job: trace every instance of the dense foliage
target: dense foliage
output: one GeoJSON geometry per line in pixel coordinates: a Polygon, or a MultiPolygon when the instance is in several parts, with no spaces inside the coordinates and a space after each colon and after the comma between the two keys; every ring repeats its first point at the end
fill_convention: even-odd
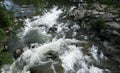
{"type": "Polygon", "coordinates": [[[111,5],[116,3],[118,1],[116,0],[85,0],[85,1],[90,3],[97,2],[104,4],[111,5]]]}
{"type": "Polygon", "coordinates": [[[0,65],[5,64],[10,64],[14,61],[11,59],[11,57],[10,53],[6,52],[1,52],[0,55],[0,65]]]}
{"type": "Polygon", "coordinates": [[[96,2],[103,4],[109,5],[115,7],[116,8],[120,7],[120,0],[85,0],[86,2],[90,4],[96,2]]]}
{"type": "Polygon", "coordinates": [[[28,5],[32,4],[37,7],[42,5],[45,1],[46,0],[13,0],[13,2],[14,2],[21,5],[28,5]]]}
{"type": "Polygon", "coordinates": [[[7,41],[9,37],[11,31],[12,33],[14,31],[16,27],[14,22],[14,18],[11,12],[9,12],[2,6],[0,6],[0,68],[1,66],[1,65],[6,64],[14,62],[13,61],[10,55],[10,53],[6,52],[1,52],[1,51],[4,47],[4,45],[7,41]]]}
{"type": "Polygon", "coordinates": [[[8,12],[4,7],[0,7],[0,46],[2,46],[2,44],[6,42],[9,35],[7,34],[15,28],[14,20],[14,18],[11,13],[12,12],[8,12]]]}

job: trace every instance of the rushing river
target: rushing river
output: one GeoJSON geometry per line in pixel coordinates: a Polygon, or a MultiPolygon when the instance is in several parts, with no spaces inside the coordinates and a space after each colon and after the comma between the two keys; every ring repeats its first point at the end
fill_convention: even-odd
{"type": "MultiPolygon", "coordinates": [[[[89,52],[89,55],[83,53],[82,48],[84,47],[80,46],[76,46],[76,44],[86,43],[84,42],[86,41],[77,40],[73,37],[76,35],[76,30],[80,29],[80,27],[78,24],[74,23],[71,26],[71,28],[69,28],[70,23],[69,21],[65,22],[60,22],[58,21],[59,17],[63,12],[62,9],[57,9],[59,8],[55,7],[53,8],[42,16],[37,16],[33,18],[37,18],[33,21],[29,20],[31,19],[26,19],[25,22],[26,27],[25,28],[24,27],[22,32],[18,33],[18,37],[20,37],[22,41],[28,41],[25,36],[27,36],[30,32],[35,31],[37,31],[27,38],[31,37],[36,34],[40,34],[36,37],[40,37],[38,38],[40,39],[34,38],[31,39],[33,40],[37,39],[38,41],[40,40],[42,42],[37,43],[34,48],[26,48],[25,52],[10,66],[4,67],[2,69],[2,73],[30,73],[30,68],[32,68],[38,66],[42,67],[42,66],[47,64],[48,63],[52,64],[50,68],[53,70],[53,73],[91,73],[104,73],[104,71],[110,71],[106,69],[101,69],[95,66],[91,63],[95,63],[94,62],[99,64],[101,59],[105,58],[103,57],[105,56],[101,53],[99,56],[97,52],[97,47],[94,46],[94,45],[88,48],[89,52]],[[61,68],[63,68],[63,71],[62,69],[57,71],[55,67],[56,64],[60,65],[61,68]],[[73,34],[71,34],[71,38],[66,38],[68,31],[69,31],[73,34]],[[56,28],[56,31],[51,31],[50,33],[50,28],[52,28],[52,27],[56,28]],[[47,53],[51,52],[53,53],[49,54],[47,53]],[[54,58],[55,55],[55,60],[54,58]]],[[[42,73],[44,72],[45,73],[43,68],[43,70],[42,73]]],[[[36,44],[34,43],[33,43],[31,44],[36,44]]]]}
{"type": "MultiPolygon", "coordinates": [[[[101,63],[102,61],[107,59],[102,52],[100,53],[98,53],[98,48],[94,44],[90,43],[92,45],[88,47],[84,47],[87,45],[88,45],[87,36],[82,35],[84,40],[80,40],[75,38],[76,35],[78,30],[81,29],[79,25],[79,24],[76,23],[69,20],[67,20],[61,19],[66,15],[62,16],[62,15],[65,11],[65,9],[64,8],[60,9],[56,6],[54,6],[54,7],[49,10],[48,10],[41,16],[33,16],[32,20],[28,18],[26,18],[24,22],[25,26],[25,27],[20,29],[22,29],[21,33],[20,31],[17,36],[21,39],[20,40],[29,45],[29,47],[25,47],[24,50],[24,51],[20,57],[16,60],[14,62],[12,65],[4,65],[1,70],[2,70],[2,73],[108,73],[111,71],[108,69],[98,67],[101,63]],[[83,46],[80,44],[84,44],[84,46],[83,46]]],[[[71,7],[68,12],[70,11],[75,7],[71,7]]]]}

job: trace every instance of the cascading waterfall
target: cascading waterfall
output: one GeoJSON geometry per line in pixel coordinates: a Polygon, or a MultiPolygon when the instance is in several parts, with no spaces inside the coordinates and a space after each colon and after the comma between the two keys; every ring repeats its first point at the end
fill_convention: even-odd
{"type": "Polygon", "coordinates": [[[51,73],[102,73],[110,71],[106,69],[102,69],[94,65],[94,63],[95,63],[99,64],[100,59],[102,59],[106,57],[102,54],[104,53],[98,54],[97,49],[97,47],[93,45],[91,48],[88,48],[89,52],[89,54],[85,54],[82,50],[84,48],[80,46],[76,46],[76,44],[86,43],[84,41],[78,40],[73,37],[77,34],[76,30],[80,29],[80,26],[76,23],[72,24],[70,29],[68,26],[70,25],[70,22],[68,21],[64,23],[58,21],[59,17],[63,12],[62,9],[57,9],[59,8],[55,7],[42,16],[33,17],[36,19],[33,21],[29,20],[31,19],[26,19],[25,21],[25,25],[26,25],[22,32],[18,33],[18,37],[22,39],[21,40],[25,42],[29,40],[26,40],[26,39],[31,37],[35,34],[37,33],[39,38],[32,38],[32,40],[33,40],[37,39],[38,40],[36,42],[31,42],[30,44],[38,43],[36,47],[26,49],[20,57],[11,65],[6,65],[2,67],[2,73],[32,73],[30,72],[32,68],[37,67],[43,70],[34,73],[48,73],[50,71],[46,72],[47,69],[51,69],[53,71],[51,73]],[[38,31],[27,37],[26,37],[29,33],[33,31],[33,30],[38,31]],[[67,34],[70,30],[71,32],[71,39],[65,37],[69,36],[67,34]],[[50,32],[49,32],[52,27],[56,28],[56,31],[50,32]],[[50,64],[50,68],[46,67],[45,68],[41,68],[48,64],[50,64]],[[57,70],[56,65],[60,66],[59,67],[57,70]],[[45,42],[38,42],[42,40],[44,41],[45,42]],[[42,39],[40,40],[39,41],[38,39],[42,39]]]}

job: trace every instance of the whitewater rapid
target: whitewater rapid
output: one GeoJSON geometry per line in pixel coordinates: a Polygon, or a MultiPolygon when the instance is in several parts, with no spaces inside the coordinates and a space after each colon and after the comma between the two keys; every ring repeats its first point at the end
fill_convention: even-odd
{"type": "MultiPolygon", "coordinates": [[[[50,62],[51,64],[51,68],[53,71],[53,73],[60,73],[58,72],[57,71],[55,67],[55,64],[60,64],[62,68],[63,68],[63,73],[104,73],[104,72],[109,70],[105,69],[102,69],[94,65],[94,63],[95,63],[99,64],[101,59],[105,58],[104,53],[98,54],[98,48],[95,46],[93,45],[90,47],[86,49],[89,50],[89,54],[86,54],[82,51],[84,47],[78,46],[75,45],[78,44],[85,43],[84,41],[78,40],[73,37],[76,36],[77,32],[75,31],[81,28],[80,27],[77,23],[72,24],[68,21],[63,23],[64,22],[59,22],[58,20],[60,16],[63,12],[62,9],[58,9],[57,7],[54,7],[42,16],[37,16],[33,17],[34,20],[32,21],[31,19],[27,18],[24,23],[25,25],[25,27],[20,29],[22,29],[22,32],[19,32],[17,36],[23,41],[25,42],[28,41],[27,38],[31,37],[35,34],[39,34],[37,37],[43,41],[42,43],[38,41],[36,42],[30,43],[33,44],[37,43],[36,47],[34,48],[26,48],[26,49],[20,57],[11,65],[4,65],[1,70],[2,72],[3,73],[30,73],[30,69],[37,66],[45,65],[50,62]],[[47,55],[48,52],[54,52],[56,56],[60,61],[60,63],[59,63],[58,59],[57,61],[50,57],[54,55],[47,55]],[[48,30],[52,27],[54,27],[58,30],[51,32],[53,33],[47,33],[51,30],[48,30]],[[38,31],[32,35],[28,37],[26,37],[29,33],[33,31],[33,30],[38,31]],[[69,35],[67,35],[68,31],[70,31],[72,32],[70,36],[72,37],[70,38],[65,38],[69,35]],[[68,27],[71,26],[71,28],[68,27]]],[[[38,39],[36,38],[32,38],[32,40],[38,39]]]]}

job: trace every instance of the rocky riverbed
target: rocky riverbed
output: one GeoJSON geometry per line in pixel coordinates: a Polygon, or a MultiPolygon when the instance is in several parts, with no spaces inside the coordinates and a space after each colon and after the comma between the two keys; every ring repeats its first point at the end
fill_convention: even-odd
{"type": "Polygon", "coordinates": [[[89,7],[88,8],[87,4],[84,3],[79,6],[81,7],[76,8],[67,16],[72,17],[73,17],[76,22],[77,20],[80,24],[81,28],[83,28],[84,32],[80,32],[83,34],[90,36],[90,39],[93,39],[96,43],[103,48],[105,54],[108,54],[114,57],[115,57],[115,55],[119,58],[115,59],[120,62],[119,53],[120,55],[119,51],[120,45],[119,47],[120,43],[120,23],[119,10],[112,7],[106,6],[108,5],[104,5],[97,3],[93,3],[93,5],[89,7]]]}

